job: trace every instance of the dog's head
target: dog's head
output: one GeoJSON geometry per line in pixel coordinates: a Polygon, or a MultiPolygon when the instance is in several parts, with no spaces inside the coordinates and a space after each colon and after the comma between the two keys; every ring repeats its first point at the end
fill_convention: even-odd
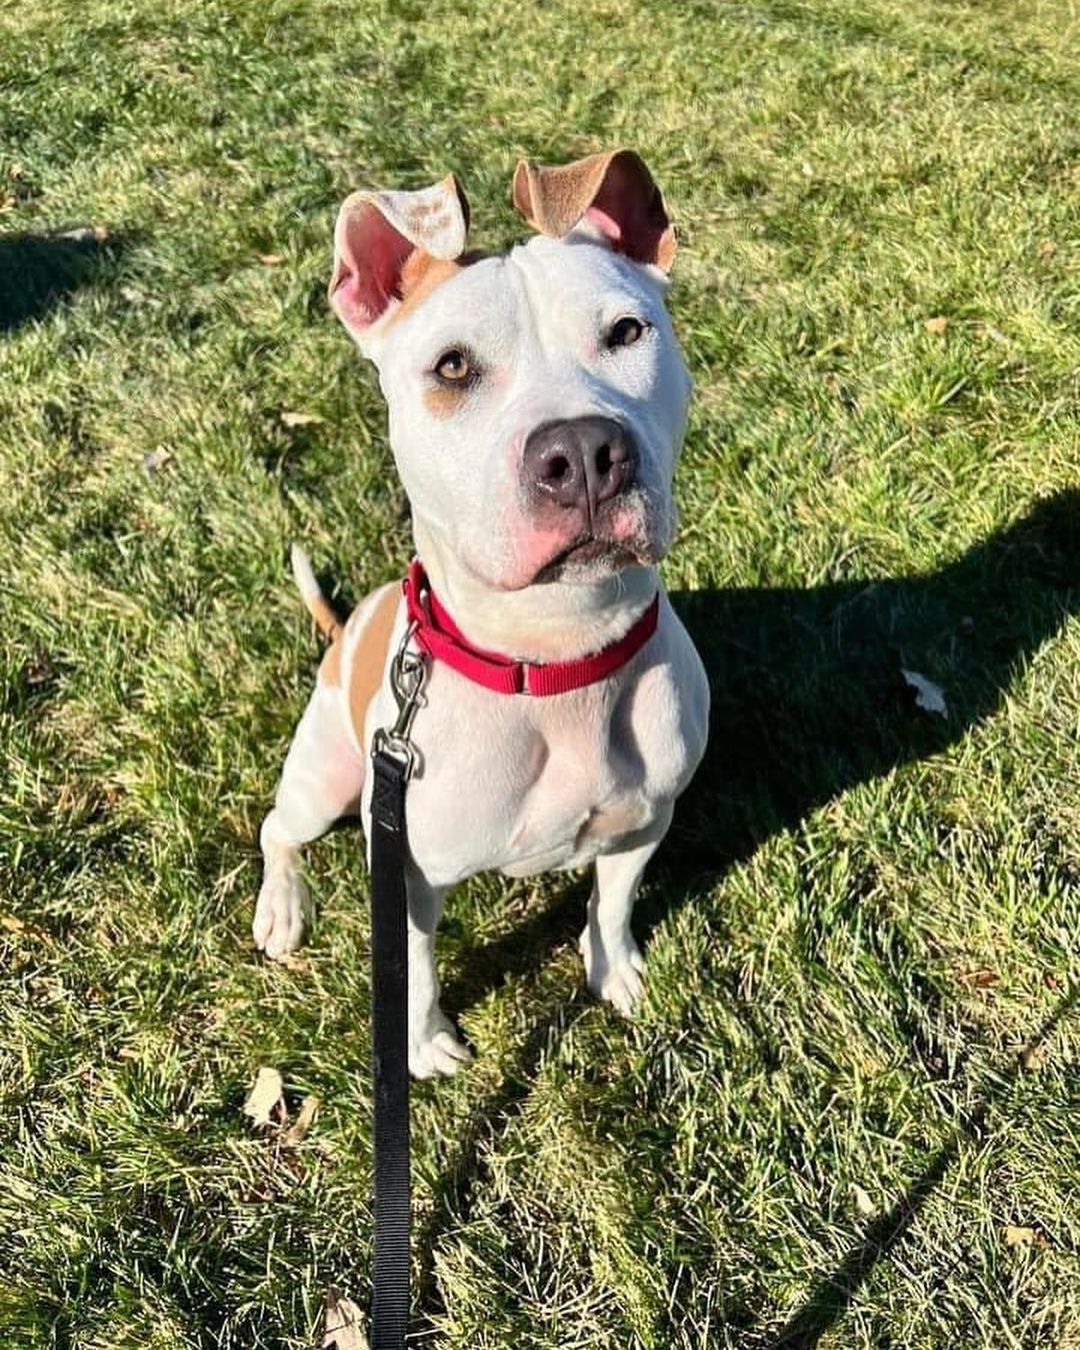
{"type": "Polygon", "coordinates": [[[671,483],[684,432],[690,381],[663,302],[676,241],[660,193],[638,155],[624,149],[548,170],[521,162],[514,177],[513,203],[538,234],[500,256],[467,253],[468,204],[453,176],[422,191],[356,193],[345,202],[337,219],[331,304],[363,352],[374,359],[389,408],[391,445],[414,514],[476,578],[497,589],[512,590],[548,580],[586,581],[662,558],[676,528],[671,483]]]}

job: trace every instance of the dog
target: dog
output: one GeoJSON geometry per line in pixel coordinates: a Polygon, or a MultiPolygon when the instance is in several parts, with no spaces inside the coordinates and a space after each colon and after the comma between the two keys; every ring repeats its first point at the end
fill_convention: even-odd
{"type": "Polygon", "coordinates": [[[499,256],[467,251],[468,203],[453,174],[426,190],[354,192],[338,214],[329,302],[362,353],[375,363],[388,407],[390,446],[410,504],[417,557],[406,583],[392,582],[363,599],[343,625],[322,595],[305,554],[294,548],[294,573],[307,606],[331,642],[287,756],[274,804],[260,830],[264,875],[253,922],[254,943],[271,958],[283,959],[299,945],[310,898],[298,868],[299,849],[358,808],[370,836],[370,751],[374,734],[398,715],[389,670],[400,648],[426,652],[428,675],[412,731],[419,765],[407,793],[408,876],[409,1068],[416,1078],[453,1073],[472,1055],[439,1005],[433,941],[447,889],[483,870],[521,878],[554,869],[595,868],[581,948],[589,990],[629,1016],[642,998],[644,961],[630,931],[631,912],[645,866],[670,826],[674,804],[705,752],[710,692],[702,662],[665,594],[656,571],[676,532],[672,481],[685,430],[691,382],[664,302],[676,239],[661,193],[639,155],[620,149],[555,168],[518,164],[512,201],[534,234],[499,256]]]}

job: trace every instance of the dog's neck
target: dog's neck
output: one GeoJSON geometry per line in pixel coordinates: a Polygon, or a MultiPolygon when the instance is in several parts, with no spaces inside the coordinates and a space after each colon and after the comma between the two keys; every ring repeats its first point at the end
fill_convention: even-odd
{"type": "Polygon", "coordinates": [[[460,565],[435,531],[428,530],[420,519],[414,519],[414,539],[432,589],[472,645],[522,661],[543,662],[571,660],[600,650],[623,637],[648,606],[661,585],[655,567],[635,566],[595,581],[577,584],[545,582],[513,591],[496,589],[460,565]]]}

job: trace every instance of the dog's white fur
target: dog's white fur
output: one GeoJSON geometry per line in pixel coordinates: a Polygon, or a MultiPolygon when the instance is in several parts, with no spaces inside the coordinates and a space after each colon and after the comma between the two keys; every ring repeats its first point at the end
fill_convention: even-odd
{"type": "MultiPolygon", "coordinates": [[[[671,482],[683,436],[690,383],[664,304],[664,273],[613,251],[601,232],[585,223],[562,240],[538,236],[505,254],[458,269],[410,309],[392,295],[378,312],[335,303],[361,348],[375,361],[389,408],[391,445],[412,508],[416,546],[437,595],[473,644],[526,660],[562,660],[597,651],[626,632],[660,586],[656,565],[675,532],[671,482]],[[534,522],[519,486],[524,442],[542,422],[595,414],[613,418],[632,430],[638,453],[635,486],[608,529],[625,554],[619,562],[568,563],[553,581],[535,579],[573,540],[573,532],[534,522]],[[425,398],[439,354],[453,347],[471,354],[484,376],[449,413],[425,398]],[[633,346],[609,350],[603,336],[626,314],[648,325],[633,346]]],[[[581,942],[589,988],[629,1015],[642,995],[643,960],[630,932],[630,913],[645,865],[669,827],[674,803],[704,753],[709,691],[700,658],[661,589],[659,628],[628,665],[602,682],[550,699],[492,694],[439,663],[433,665],[413,731],[422,766],[408,789],[410,1068],[416,1076],[453,1072],[469,1054],[439,1006],[433,939],[447,888],[484,869],[515,876],[594,865],[595,879],[581,942]]],[[[367,825],[371,784],[365,753],[375,729],[392,721],[396,709],[385,672],[361,730],[351,725],[348,696],[352,660],[382,591],[355,612],[342,638],[341,680],[319,683],[295,733],[276,798],[260,834],[266,870],[254,920],[255,941],[270,957],[282,958],[299,944],[309,897],[297,869],[299,846],[321,835],[358,800],[367,825]]],[[[363,198],[363,210],[380,209],[401,233],[411,193],[363,198]]],[[[337,280],[356,260],[339,222],[337,280]]],[[[458,250],[464,239],[442,186],[449,221],[438,222],[458,250]]],[[[294,560],[305,599],[317,598],[311,569],[294,560]]],[[[406,621],[400,604],[388,652],[396,650],[406,621]]]]}

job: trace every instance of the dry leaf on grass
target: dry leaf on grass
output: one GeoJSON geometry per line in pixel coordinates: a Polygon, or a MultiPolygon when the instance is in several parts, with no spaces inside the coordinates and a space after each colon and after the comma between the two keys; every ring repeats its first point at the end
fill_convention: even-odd
{"type": "Polygon", "coordinates": [[[53,940],[52,935],[38,925],[22,920],[18,916],[7,913],[0,913],[0,928],[14,935],[30,937],[52,944],[53,940]]]}
{"type": "Polygon", "coordinates": [[[61,232],[57,237],[79,243],[96,242],[105,242],[110,236],[109,232],[105,227],[99,226],[92,227],[81,227],[61,232]]]}
{"type": "Polygon", "coordinates": [[[1042,1068],[1045,1060],[1045,1046],[1039,1043],[1031,1043],[1024,1046],[1019,1056],[1019,1064],[1024,1071],[1035,1072],[1042,1068]]]}
{"type": "Polygon", "coordinates": [[[282,409],[279,413],[279,420],[283,426],[290,429],[299,428],[322,423],[324,420],[320,415],[282,409]]]}
{"type": "Polygon", "coordinates": [[[324,1316],[324,1336],[321,1350],[369,1350],[368,1341],[363,1330],[363,1315],[359,1307],[332,1286],[326,1293],[324,1316]]]}
{"type": "Polygon", "coordinates": [[[1007,1225],[1002,1230],[1005,1245],[1010,1248],[1032,1246],[1041,1248],[1049,1245],[1046,1238],[1039,1230],[1032,1227],[1007,1225]]]}
{"type": "Polygon", "coordinates": [[[56,671],[48,652],[40,648],[24,667],[24,676],[28,684],[35,686],[48,683],[56,677],[56,671]]]}
{"type": "Polygon", "coordinates": [[[283,1091],[283,1079],[276,1069],[264,1066],[259,1068],[254,1085],[244,1104],[243,1112],[251,1118],[254,1127],[264,1127],[273,1124],[272,1114],[282,1101],[283,1091]]]}
{"type": "Polygon", "coordinates": [[[947,705],[942,688],[918,672],[902,669],[901,673],[907,685],[916,691],[916,706],[926,711],[947,717],[947,705]]]}
{"type": "Polygon", "coordinates": [[[852,1184],[852,1190],[856,1208],[861,1217],[872,1218],[877,1215],[877,1208],[870,1196],[859,1184],[852,1184]]]}
{"type": "Polygon", "coordinates": [[[961,973],[959,977],[961,982],[975,989],[990,989],[999,983],[1000,977],[998,973],[988,968],[980,968],[975,970],[961,973]]]}
{"type": "Polygon", "coordinates": [[[307,974],[312,968],[310,959],[306,956],[294,952],[285,954],[274,962],[277,967],[294,973],[307,974]]]}
{"type": "Polygon", "coordinates": [[[947,317],[939,315],[928,319],[924,322],[925,330],[935,335],[940,335],[945,333],[949,325],[949,321],[947,317]]]}
{"type": "Polygon", "coordinates": [[[163,469],[173,458],[172,452],[167,447],[159,447],[154,450],[146,453],[142,457],[141,462],[143,470],[151,476],[163,469]]]}
{"type": "Polygon", "coordinates": [[[314,1095],[308,1095],[303,1100],[296,1120],[284,1130],[281,1137],[284,1144],[293,1145],[300,1143],[306,1136],[317,1114],[321,1099],[314,1095]]]}

